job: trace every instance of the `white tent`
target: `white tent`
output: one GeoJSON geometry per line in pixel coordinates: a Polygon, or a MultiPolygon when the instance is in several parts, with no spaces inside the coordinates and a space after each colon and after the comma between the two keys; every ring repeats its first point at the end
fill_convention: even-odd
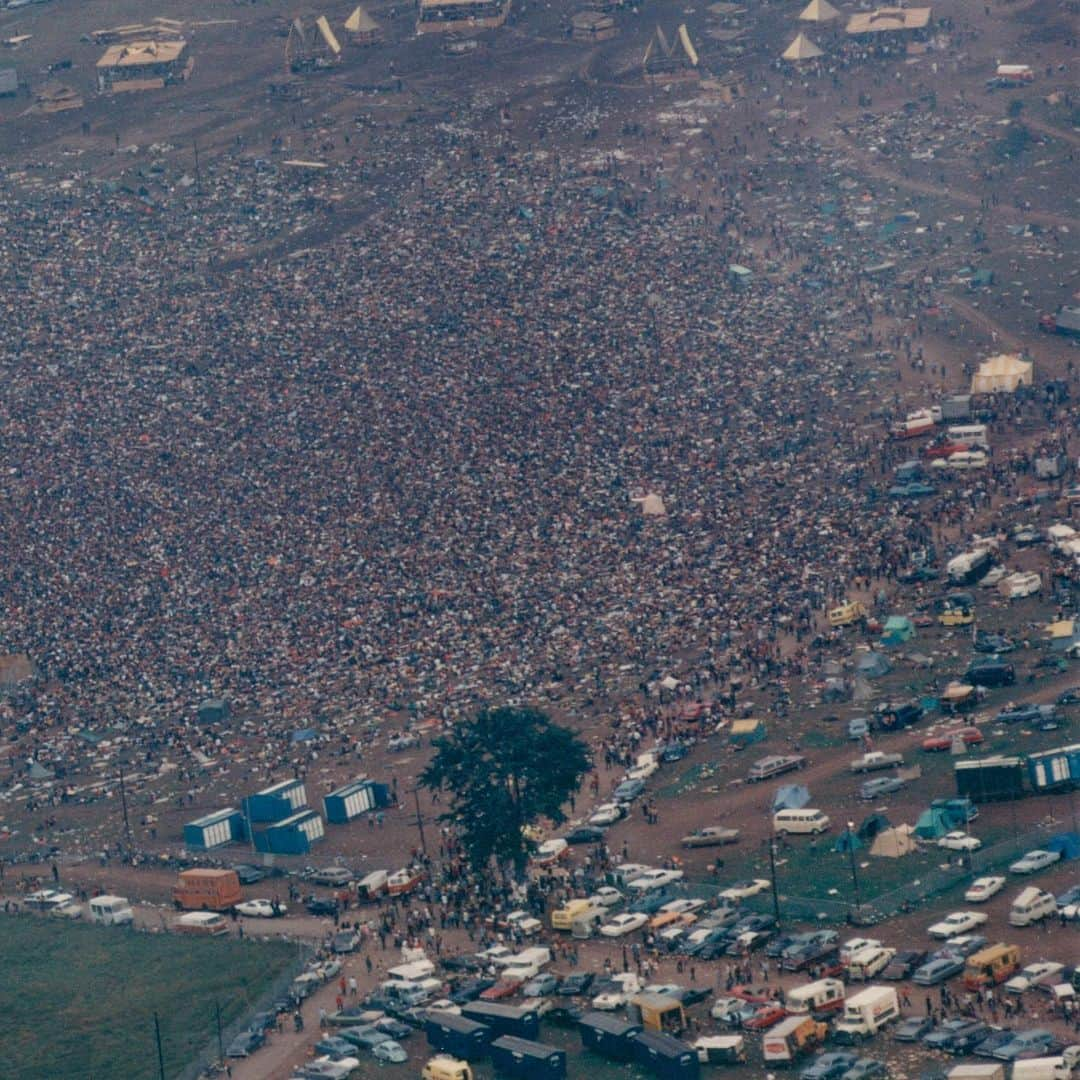
{"type": "Polygon", "coordinates": [[[650,492],[643,496],[635,497],[631,500],[639,504],[644,515],[649,516],[662,516],[666,515],[666,506],[661,496],[655,493],[650,492]]]}
{"type": "Polygon", "coordinates": [[[871,856],[895,858],[901,857],[912,852],[916,849],[916,845],[911,835],[913,827],[906,825],[902,825],[882,831],[875,839],[870,851],[871,856]]]}
{"type": "Polygon", "coordinates": [[[804,34],[800,32],[788,47],[782,54],[782,59],[792,62],[814,59],[824,55],[823,51],[819,48],[804,34]]]}
{"type": "Polygon", "coordinates": [[[826,0],[811,0],[807,7],[802,11],[798,17],[800,21],[823,23],[840,17],[840,12],[826,0]]]}
{"type": "Polygon", "coordinates": [[[374,21],[362,6],[357,6],[344,24],[344,28],[351,33],[376,33],[379,29],[379,24],[374,21]]]}
{"type": "Polygon", "coordinates": [[[978,371],[973,376],[971,382],[971,393],[1013,392],[1021,385],[1031,385],[1033,381],[1033,363],[1022,359],[1019,354],[999,354],[988,359],[980,364],[978,371]]]}

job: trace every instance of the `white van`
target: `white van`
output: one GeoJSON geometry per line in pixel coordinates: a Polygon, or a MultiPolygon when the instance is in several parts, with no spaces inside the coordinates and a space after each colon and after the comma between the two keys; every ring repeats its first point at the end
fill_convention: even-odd
{"type": "Polygon", "coordinates": [[[958,470],[981,469],[987,467],[988,461],[987,455],[982,451],[977,450],[973,451],[959,451],[952,454],[945,460],[945,466],[951,469],[958,470]]]}
{"type": "Polygon", "coordinates": [[[1002,579],[998,585],[999,591],[1008,599],[1016,599],[1038,594],[1042,587],[1041,576],[1036,572],[1016,572],[1002,579]]]}
{"type": "Polygon", "coordinates": [[[782,835],[791,833],[812,834],[819,834],[823,832],[829,827],[830,818],[819,809],[804,808],[802,809],[785,809],[774,814],[773,821],[774,831],[782,835]]]}
{"type": "Polygon", "coordinates": [[[959,426],[951,426],[946,429],[947,438],[952,442],[961,443],[976,447],[989,448],[986,425],[961,425],[959,426]]]}
{"type": "Polygon", "coordinates": [[[386,972],[392,980],[411,982],[418,981],[433,975],[436,969],[434,963],[425,958],[391,968],[386,972]]]}
{"type": "Polygon", "coordinates": [[[1013,1066],[1012,1080],[1071,1080],[1074,1071],[1063,1056],[1045,1057],[1016,1061],[1013,1066]]]}
{"type": "Polygon", "coordinates": [[[842,1010],[845,999],[845,986],[842,980],[834,978],[824,978],[790,990],[786,996],[786,1008],[790,1014],[799,1015],[810,1013],[817,1014],[842,1010]]]}
{"type": "Polygon", "coordinates": [[[860,950],[853,955],[848,964],[848,975],[851,980],[867,981],[888,966],[895,955],[896,950],[888,947],[875,947],[871,946],[860,950]]]}
{"type": "Polygon", "coordinates": [[[133,911],[127,899],[119,896],[103,895],[91,899],[89,905],[91,921],[107,925],[118,925],[131,924],[133,920],[133,911]]]}
{"type": "Polygon", "coordinates": [[[173,923],[173,928],[176,932],[201,936],[220,936],[229,934],[229,925],[224,916],[215,912],[201,911],[183,914],[173,923]]]}
{"type": "Polygon", "coordinates": [[[1030,886],[1023,889],[1013,901],[1009,913],[1008,920],[1010,925],[1020,927],[1027,926],[1057,913],[1056,901],[1053,895],[1034,886],[1030,886]]]}

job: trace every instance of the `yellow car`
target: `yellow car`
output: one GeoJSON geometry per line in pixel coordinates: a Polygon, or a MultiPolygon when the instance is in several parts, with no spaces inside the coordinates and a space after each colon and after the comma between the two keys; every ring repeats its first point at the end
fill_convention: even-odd
{"type": "Polygon", "coordinates": [[[960,626],[972,624],[975,620],[974,612],[967,608],[948,609],[939,615],[939,621],[942,626],[960,626]]]}

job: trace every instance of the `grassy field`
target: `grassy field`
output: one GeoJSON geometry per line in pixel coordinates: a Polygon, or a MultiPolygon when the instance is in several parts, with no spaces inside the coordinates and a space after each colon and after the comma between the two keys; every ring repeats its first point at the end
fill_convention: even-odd
{"type": "Polygon", "coordinates": [[[79,925],[41,918],[11,917],[0,920],[0,947],[5,975],[0,980],[0,1014],[4,1019],[4,1074],[24,1080],[109,1080],[122,1076],[127,1080],[155,1080],[159,1076],[153,1017],[155,1010],[160,1018],[166,1077],[177,1076],[216,1036],[215,1002],[220,1006],[223,1026],[252,1009],[280,972],[296,958],[295,946],[186,938],[175,935],[138,933],[120,928],[79,925]]]}

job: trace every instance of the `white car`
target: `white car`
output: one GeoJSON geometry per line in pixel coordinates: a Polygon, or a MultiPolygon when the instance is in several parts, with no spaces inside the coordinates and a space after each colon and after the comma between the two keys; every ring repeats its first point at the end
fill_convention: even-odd
{"type": "Polygon", "coordinates": [[[726,996],[716,998],[710,1009],[710,1017],[716,1020],[722,1020],[730,1014],[734,1013],[746,1005],[746,1002],[738,998],[726,996]]]}
{"type": "Polygon", "coordinates": [[[606,826],[614,824],[623,818],[627,812],[624,805],[613,802],[598,805],[588,819],[589,824],[595,826],[606,826]]]}
{"type": "Polygon", "coordinates": [[[687,914],[695,912],[706,906],[706,902],[702,899],[686,898],[680,898],[667,902],[661,906],[658,913],[660,912],[680,914],[687,914]]]}
{"type": "Polygon", "coordinates": [[[619,937],[633,932],[643,927],[648,921],[648,916],[642,913],[624,913],[614,917],[610,922],[601,926],[599,931],[602,936],[613,937],[619,937]]]}
{"type": "Polygon", "coordinates": [[[980,912],[963,911],[951,913],[943,920],[930,926],[927,931],[930,936],[944,939],[967,933],[984,924],[988,921],[988,915],[980,912]]]}
{"type": "Polygon", "coordinates": [[[625,779],[636,779],[645,780],[652,776],[659,768],[659,764],[656,759],[650,757],[627,772],[625,779]]]}
{"type": "Polygon", "coordinates": [[[735,900],[745,899],[759,894],[770,888],[770,882],[766,879],[749,879],[736,882],[720,892],[719,896],[724,899],[735,900]]]}
{"type": "Polygon", "coordinates": [[[998,584],[1007,574],[1006,568],[1000,565],[996,565],[991,568],[983,579],[979,583],[981,588],[992,588],[998,584]]]}
{"type": "Polygon", "coordinates": [[[50,909],[49,914],[53,917],[74,919],[81,918],[84,913],[82,905],[70,900],[62,903],[50,909]]]}
{"type": "Polygon", "coordinates": [[[250,917],[273,918],[286,913],[286,906],[280,903],[275,906],[272,901],[265,899],[254,899],[241,902],[235,905],[237,913],[244,916],[250,917]]]}
{"type": "Polygon", "coordinates": [[[989,876],[976,879],[964,894],[964,899],[969,902],[977,903],[986,901],[998,893],[1006,885],[1006,878],[1002,876],[989,876]]]}
{"type": "Polygon", "coordinates": [[[954,831],[948,833],[937,841],[937,846],[948,850],[972,852],[982,847],[982,841],[962,831],[954,831]]]}
{"type": "Polygon", "coordinates": [[[684,876],[684,872],[680,870],[654,869],[629,882],[628,888],[637,892],[646,892],[661,888],[681,880],[684,876]]]}
{"type": "Polygon", "coordinates": [[[1038,961],[1027,965],[1015,976],[1004,982],[1004,989],[1013,993],[1022,993],[1034,986],[1039,985],[1056,978],[1064,969],[1064,964],[1058,962],[1038,961]]]}
{"type": "Polygon", "coordinates": [[[296,1075],[309,1080],[343,1080],[359,1068],[361,1063],[359,1058],[349,1056],[334,1060],[328,1056],[321,1056],[303,1065],[296,1075]]]}
{"type": "Polygon", "coordinates": [[[617,906],[624,901],[623,893],[611,886],[602,886],[593,894],[588,898],[590,903],[595,906],[605,908],[617,906]]]}
{"type": "Polygon", "coordinates": [[[631,971],[627,973],[618,973],[612,976],[612,980],[619,985],[619,989],[606,992],[598,995],[592,999],[592,1008],[603,1011],[613,1011],[626,1005],[641,989],[641,982],[637,975],[631,971]]]}
{"type": "Polygon", "coordinates": [[[1037,849],[1026,854],[1020,859],[1009,865],[1009,872],[1016,874],[1028,874],[1036,872],[1054,864],[1060,860],[1061,856],[1060,852],[1037,849]]]}

